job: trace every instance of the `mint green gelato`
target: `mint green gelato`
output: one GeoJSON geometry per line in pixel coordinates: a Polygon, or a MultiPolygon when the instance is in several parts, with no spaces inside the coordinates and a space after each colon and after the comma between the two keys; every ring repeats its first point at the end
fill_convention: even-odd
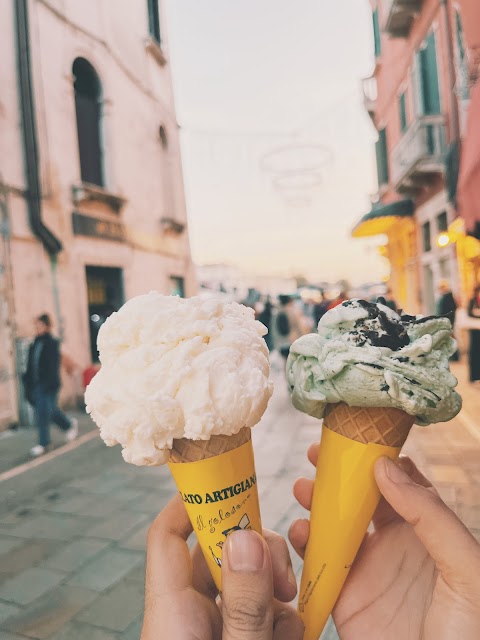
{"type": "Polygon", "coordinates": [[[459,413],[462,403],[460,395],[454,391],[458,381],[449,370],[449,358],[456,350],[456,343],[452,335],[452,327],[448,318],[399,315],[384,305],[354,299],[345,302],[326,313],[320,320],[317,333],[303,336],[292,344],[287,362],[287,379],[294,407],[317,418],[322,418],[327,404],[344,402],[351,406],[378,407],[396,407],[415,417],[417,424],[425,425],[449,420],[459,413]]]}

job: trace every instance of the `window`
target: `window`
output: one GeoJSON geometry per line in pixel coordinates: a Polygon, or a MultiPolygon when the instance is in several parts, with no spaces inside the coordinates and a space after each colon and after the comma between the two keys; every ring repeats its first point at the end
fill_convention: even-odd
{"type": "Polygon", "coordinates": [[[425,222],[422,227],[423,243],[423,248],[424,252],[428,252],[431,251],[431,226],[430,222],[425,222]]]}
{"type": "Polygon", "coordinates": [[[406,92],[403,92],[399,98],[399,107],[400,121],[401,129],[402,133],[406,131],[407,127],[407,120],[406,97],[406,92]]]}
{"type": "Polygon", "coordinates": [[[101,85],[96,71],[88,61],[82,58],[78,58],[73,62],[73,67],[76,115],[81,177],[82,182],[88,183],[104,187],[102,140],[101,135],[101,85]]]}
{"type": "Polygon", "coordinates": [[[389,181],[388,155],[386,133],[386,128],[379,131],[379,138],[376,144],[376,151],[377,171],[379,188],[383,185],[387,185],[389,181]]]}
{"type": "Polygon", "coordinates": [[[427,38],[423,48],[417,53],[419,73],[418,74],[418,84],[420,113],[423,115],[433,115],[441,113],[437,60],[435,35],[432,31],[427,38]]]}
{"type": "Polygon", "coordinates": [[[159,44],[161,43],[160,24],[159,11],[159,7],[158,0],[147,0],[148,4],[149,30],[151,37],[159,44]]]}
{"type": "Polygon", "coordinates": [[[437,217],[437,230],[439,233],[448,231],[448,223],[447,212],[441,212],[437,217]]]}
{"type": "Polygon", "coordinates": [[[185,297],[184,278],[176,276],[170,276],[170,295],[182,297],[185,297]]]}
{"type": "Polygon", "coordinates": [[[373,12],[372,18],[373,18],[374,45],[374,50],[376,58],[380,57],[381,53],[381,34],[380,29],[378,11],[377,7],[373,12]]]}
{"type": "Polygon", "coordinates": [[[167,150],[168,148],[168,138],[164,127],[162,124],[159,129],[159,136],[160,140],[163,150],[167,150]]]}
{"type": "Polygon", "coordinates": [[[466,56],[465,45],[463,27],[460,13],[457,9],[455,12],[456,20],[456,35],[458,52],[461,62],[463,62],[466,56]]]}

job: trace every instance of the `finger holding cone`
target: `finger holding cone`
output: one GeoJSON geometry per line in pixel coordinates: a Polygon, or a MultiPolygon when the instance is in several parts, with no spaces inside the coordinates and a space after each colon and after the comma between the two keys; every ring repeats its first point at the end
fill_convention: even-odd
{"type": "Polygon", "coordinates": [[[397,458],[414,422],[422,425],[452,419],[461,409],[461,398],[454,390],[457,382],[448,369],[448,358],[456,349],[449,320],[442,318],[399,315],[385,306],[355,299],[346,301],[326,313],[320,321],[317,334],[304,335],[292,345],[287,363],[287,379],[294,407],[323,421],[312,500],[309,532],[299,593],[299,611],[305,626],[305,640],[318,640],[338,597],[381,497],[374,476],[375,463],[380,457],[397,458]]]}

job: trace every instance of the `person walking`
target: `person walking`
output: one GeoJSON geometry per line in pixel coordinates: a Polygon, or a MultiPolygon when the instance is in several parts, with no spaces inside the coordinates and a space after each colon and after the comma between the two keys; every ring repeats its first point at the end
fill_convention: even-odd
{"type": "Polygon", "coordinates": [[[291,344],[298,338],[305,333],[305,330],[299,310],[295,307],[294,302],[292,297],[288,295],[280,295],[278,298],[279,305],[273,317],[272,326],[272,332],[274,348],[280,352],[285,360],[288,356],[291,344]]]}
{"type": "MultiPolygon", "coordinates": [[[[450,320],[453,330],[455,326],[457,304],[448,281],[446,280],[442,280],[439,285],[439,297],[436,304],[436,315],[446,317],[450,320]]],[[[450,358],[451,361],[459,361],[459,351],[457,350],[450,358]]]]}
{"type": "Polygon", "coordinates": [[[268,332],[264,337],[266,343],[270,352],[273,348],[272,328],[273,306],[269,296],[267,296],[262,311],[258,315],[258,319],[261,323],[265,325],[268,330],[268,332]]]}
{"type": "MultiPolygon", "coordinates": [[[[478,329],[470,329],[469,368],[469,372],[470,382],[475,383],[480,383],[480,328],[478,329]]],[[[480,285],[477,285],[468,306],[468,315],[473,318],[480,319],[480,285]]]]}
{"type": "Polygon", "coordinates": [[[396,312],[397,310],[397,305],[394,299],[392,293],[392,289],[388,288],[384,296],[377,297],[377,301],[387,307],[396,312]]]}
{"type": "Polygon", "coordinates": [[[78,421],[74,418],[67,417],[57,406],[57,396],[61,385],[60,378],[60,367],[61,359],[59,341],[51,335],[51,320],[49,314],[44,314],[35,319],[35,327],[36,337],[29,349],[27,367],[23,380],[27,399],[34,407],[34,415],[39,437],[39,443],[31,449],[30,454],[34,457],[42,456],[50,445],[50,422],[54,423],[64,432],[66,442],[74,441],[78,434],[78,421]]]}

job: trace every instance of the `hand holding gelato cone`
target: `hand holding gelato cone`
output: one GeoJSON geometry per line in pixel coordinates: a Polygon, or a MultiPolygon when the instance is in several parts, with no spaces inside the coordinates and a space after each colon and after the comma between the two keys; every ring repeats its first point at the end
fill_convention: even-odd
{"type": "Polygon", "coordinates": [[[112,314],[99,330],[98,345],[102,367],[88,387],[85,396],[88,411],[100,429],[100,435],[108,446],[121,445],[123,458],[131,464],[153,466],[168,463],[217,586],[221,589],[221,561],[223,544],[230,530],[248,528],[262,532],[251,435],[251,429],[262,417],[273,389],[269,376],[268,350],[263,339],[267,329],[254,319],[254,311],[236,303],[196,297],[185,299],[152,293],[129,300],[117,313],[112,314]]]}
{"type": "Polygon", "coordinates": [[[311,512],[309,541],[307,546],[299,596],[299,611],[305,625],[305,640],[318,640],[338,597],[377,506],[380,495],[374,479],[373,466],[380,456],[396,459],[414,422],[421,425],[450,420],[461,410],[461,397],[454,391],[457,381],[448,369],[448,358],[456,349],[449,320],[443,318],[399,315],[381,304],[375,305],[362,300],[349,300],[328,312],[320,320],[317,334],[305,335],[292,345],[287,365],[287,378],[295,407],[324,421],[311,512]]]}

